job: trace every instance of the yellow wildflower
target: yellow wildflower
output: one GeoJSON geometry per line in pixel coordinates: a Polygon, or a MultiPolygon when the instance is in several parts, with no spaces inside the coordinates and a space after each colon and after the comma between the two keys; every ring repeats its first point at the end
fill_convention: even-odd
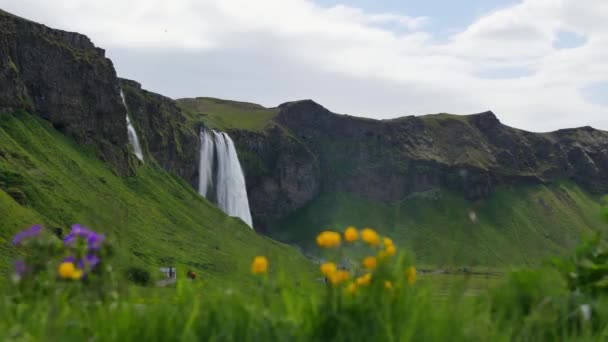
{"type": "Polygon", "coordinates": [[[266,257],[262,256],[256,256],[253,260],[253,261],[251,265],[251,272],[254,274],[263,274],[267,273],[268,269],[268,260],[266,257]]]}
{"type": "Polygon", "coordinates": [[[81,269],[75,269],[75,270],[72,274],[71,279],[73,280],[77,280],[81,279],[84,273],[81,269]]]}
{"type": "Polygon", "coordinates": [[[388,238],[385,237],[383,240],[384,247],[387,248],[390,246],[393,246],[393,242],[392,239],[388,238]]]}
{"type": "Polygon", "coordinates": [[[380,243],[380,239],[378,234],[377,233],[377,232],[370,228],[366,228],[361,231],[361,239],[366,243],[372,246],[376,246],[380,243]]]}
{"type": "Polygon", "coordinates": [[[374,269],[377,265],[377,261],[376,257],[370,256],[367,257],[362,260],[362,264],[366,269],[370,270],[374,269]]]}
{"type": "Polygon", "coordinates": [[[417,276],[417,272],[415,267],[412,266],[408,268],[406,272],[407,282],[410,284],[414,284],[416,280],[417,276]]]}
{"type": "Polygon", "coordinates": [[[384,282],[385,288],[391,290],[393,289],[393,284],[392,282],[387,280],[387,281],[384,282]]]}
{"type": "Polygon", "coordinates": [[[327,262],[322,264],[321,263],[320,269],[322,274],[328,277],[337,271],[337,267],[335,263],[331,262],[327,262]]]}
{"type": "Polygon", "coordinates": [[[355,280],[357,286],[366,286],[370,284],[372,278],[372,274],[370,273],[368,273],[364,275],[359,277],[355,280]]]}
{"type": "Polygon", "coordinates": [[[352,282],[345,288],[345,290],[347,293],[352,295],[356,294],[357,290],[357,286],[356,283],[352,282]]]}
{"type": "Polygon", "coordinates": [[[349,279],[350,275],[348,271],[342,270],[338,270],[328,276],[329,281],[334,285],[337,285],[349,279]]]}
{"type": "Polygon", "coordinates": [[[81,279],[83,275],[83,271],[75,267],[74,263],[70,262],[64,262],[59,265],[58,269],[58,273],[61,278],[65,279],[69,279],[76,280],[81,279]]]}
{"type": "Polygon", "coordinates": [[[329,248],[336,247],[340,246],[341,238],[340,234],[332,231],[325,231],[323,232],[322,232],[317,236],[316,241],[318,245],[319,246],[323,248],[329,248]]]}
{"type": "Polygon", "coordinates": [[[346,229],[344,233],[344,237],[345,241],[349,242],[353,242],[357,240],[359,235],[358,230],[354,227],[351,226],[346,229]]]}
{"type": "Polygon", "coordinates": [[[388,256],[392,256],[396,254],[396,247],[393,245],[389,245],[391,246],[386,247],[386,253],[388,256]]]}

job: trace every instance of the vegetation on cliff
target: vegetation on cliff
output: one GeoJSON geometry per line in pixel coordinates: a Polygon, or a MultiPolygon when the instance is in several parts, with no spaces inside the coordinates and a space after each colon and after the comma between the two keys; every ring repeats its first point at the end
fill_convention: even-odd
{"type": "Polygon", "coordinates": [[[3,114],[0,121],[0,221],[0,272],[5,280],[10,267],[9,260],[16,256],[10,242],[14,233],[34,223],[43,223],[59,235],[68,233],[64,229],[77,222],[96,228],[110,237],[116,252],[116,265],[122,273],[130,267],[141,267],[157,277],[158,267],[175,266],[181,271],[194,270],[206,281],[219,283],[236,282],[246,287],[250,280],[242,274],[248,269],[247,258],[262,253],[285,263],[289,267],[305,270],[309,269],[309,263],[293,249],[256,234],[239,220],[228,217],[213,205],[200,196],[183,180],[166,172],[151,160],[144,165],[136,163],[134,176],[121,177],[112,172],[105,163],[97,159],[91,149],[77,144],[57,131],[46,121],[24,112],[13,114],[3,114]]]}

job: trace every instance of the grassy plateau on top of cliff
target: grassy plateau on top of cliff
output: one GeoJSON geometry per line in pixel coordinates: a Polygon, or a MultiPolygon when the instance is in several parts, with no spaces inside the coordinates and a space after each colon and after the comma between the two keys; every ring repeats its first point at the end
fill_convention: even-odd
{"type": "Polygon", "coordinates": [[[199,97],[195,98],[190,98],[178,99],[177,103],[188,116],[195,122],[204,122],[209,128],[225,131],[231,129],[242,129],[256,131],[262,131],[278,112],[278,108],[266,108],[260,105],[251,103],[241,102],[205,97],[199,97]]]}

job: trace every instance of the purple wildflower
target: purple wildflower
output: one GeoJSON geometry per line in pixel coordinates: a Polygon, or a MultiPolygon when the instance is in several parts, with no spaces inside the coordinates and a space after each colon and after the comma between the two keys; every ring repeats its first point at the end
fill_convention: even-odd
{"type": "Polygon", "coordinates": [[[86,240],[89,250],[98,250],[105,239],[105,235],[97,233],[79,224],[74,224],[71,231],[64,239],[64,244],[68,245],[72,245],[77,238],[81,238],[86,240]]]}
{"type": "Polygon", "coordinates": [[[85,269],[94,269],[101,261],[101,259],[96,255],[92,253],[88,253],[84,258],[78,260],[73,256],[69,256],[63,259],[63,262],[70,262],[75,264],[77,268],[84,270],[85,269]]]}
{"type": "Polygon", "coordinates": [[[15,235],[15,236],[12,241],[13,245],[19,245],[22,241],[36,236],[40,234],[42,230],[42,226],[40,225],[35,225],[25,230],[15,235]]]}
{"type": "Polygon", "coordinates": [[[65,258],[64,257],[63,262],[69,262],[74,263],[76,261],[75,257],[71,256],[69,256],[65,258]]]}
{"type": "Polygon", "coordinates": [[[101,234],[98,234],[94,232],[90,232],[92,233],[88,236],[88,245],[90,250],[98,250],[105,239],[105,235],[101,234]]]}
{"type": "Polygon", "coordinates": [[[15,273],[20,277],[24,275],[24,274],[27,270],[27,266],[24,260],[16,260],[14,264],[15,273]]]}
{"type": "Polygon", "coordinates": [[[100,262],[100,260],[98,256],[94,254],[87,254],[84,259],[87,266],[91,269],[95,268],[100,262]]]}

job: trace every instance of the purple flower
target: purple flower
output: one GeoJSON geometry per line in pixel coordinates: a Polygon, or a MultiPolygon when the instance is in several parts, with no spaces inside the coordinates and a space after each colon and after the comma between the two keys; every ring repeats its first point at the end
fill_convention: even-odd
{"type": "Polygon", "coordinates": [[[12,241],[13,245],[19,245],[22,241],[36,236],[40,234],[42,230],[43,227],[40,225],[35,225],[25,230],[15,235],[15,236],[12,241]]]}
{"type": "Polygon", "coordinates": [[[27,270],[27,266],[24,260],[16,260],[14,264],[15,273],[19,276],[21,277],[27,270]]]}
{"type": "Polygon", "coordinates": [[[90,232],[92,233],[88,236],[88,245],[90,250],[98,250],[105,239],[105,235],[101,234],[98,234],[94,232],[90,232]]]}
{"type": "Polygon", "coordinates": [[[71,256],[69,256],[65,258],[64,257],[63,262],[70,262],[75,263],[76,260],[75,257],[71,256]]]}
{"type": "Polygon", "coordinates": [[[100,262],[100,260],[98,256],[94,254],[89,254],[85,256],[85,262],[89,267],[91,269],[95,268],[100,262]]]}
{"type": "Polygon", "coordinates": [[[71,231],[64,239],[64,244],[69,246],[73,244],[76,238],[81,238],[87,241],[87,243],[89,250],[98,250],[105,239],[105,235],[97,233],[79,224],[74,224],[71,231]]]}
{"type": "Polygon", "coordinates": [[[84,258],[78,260],[73,256],[69,256],[63,259],[63,262],[71,262],[75,264],[77,268],[84,270],[88,268],[89,269],[91,270],[95,268],[101,261],[101,259],[96,255],[92,253],[88,253],[84,258]]]}

